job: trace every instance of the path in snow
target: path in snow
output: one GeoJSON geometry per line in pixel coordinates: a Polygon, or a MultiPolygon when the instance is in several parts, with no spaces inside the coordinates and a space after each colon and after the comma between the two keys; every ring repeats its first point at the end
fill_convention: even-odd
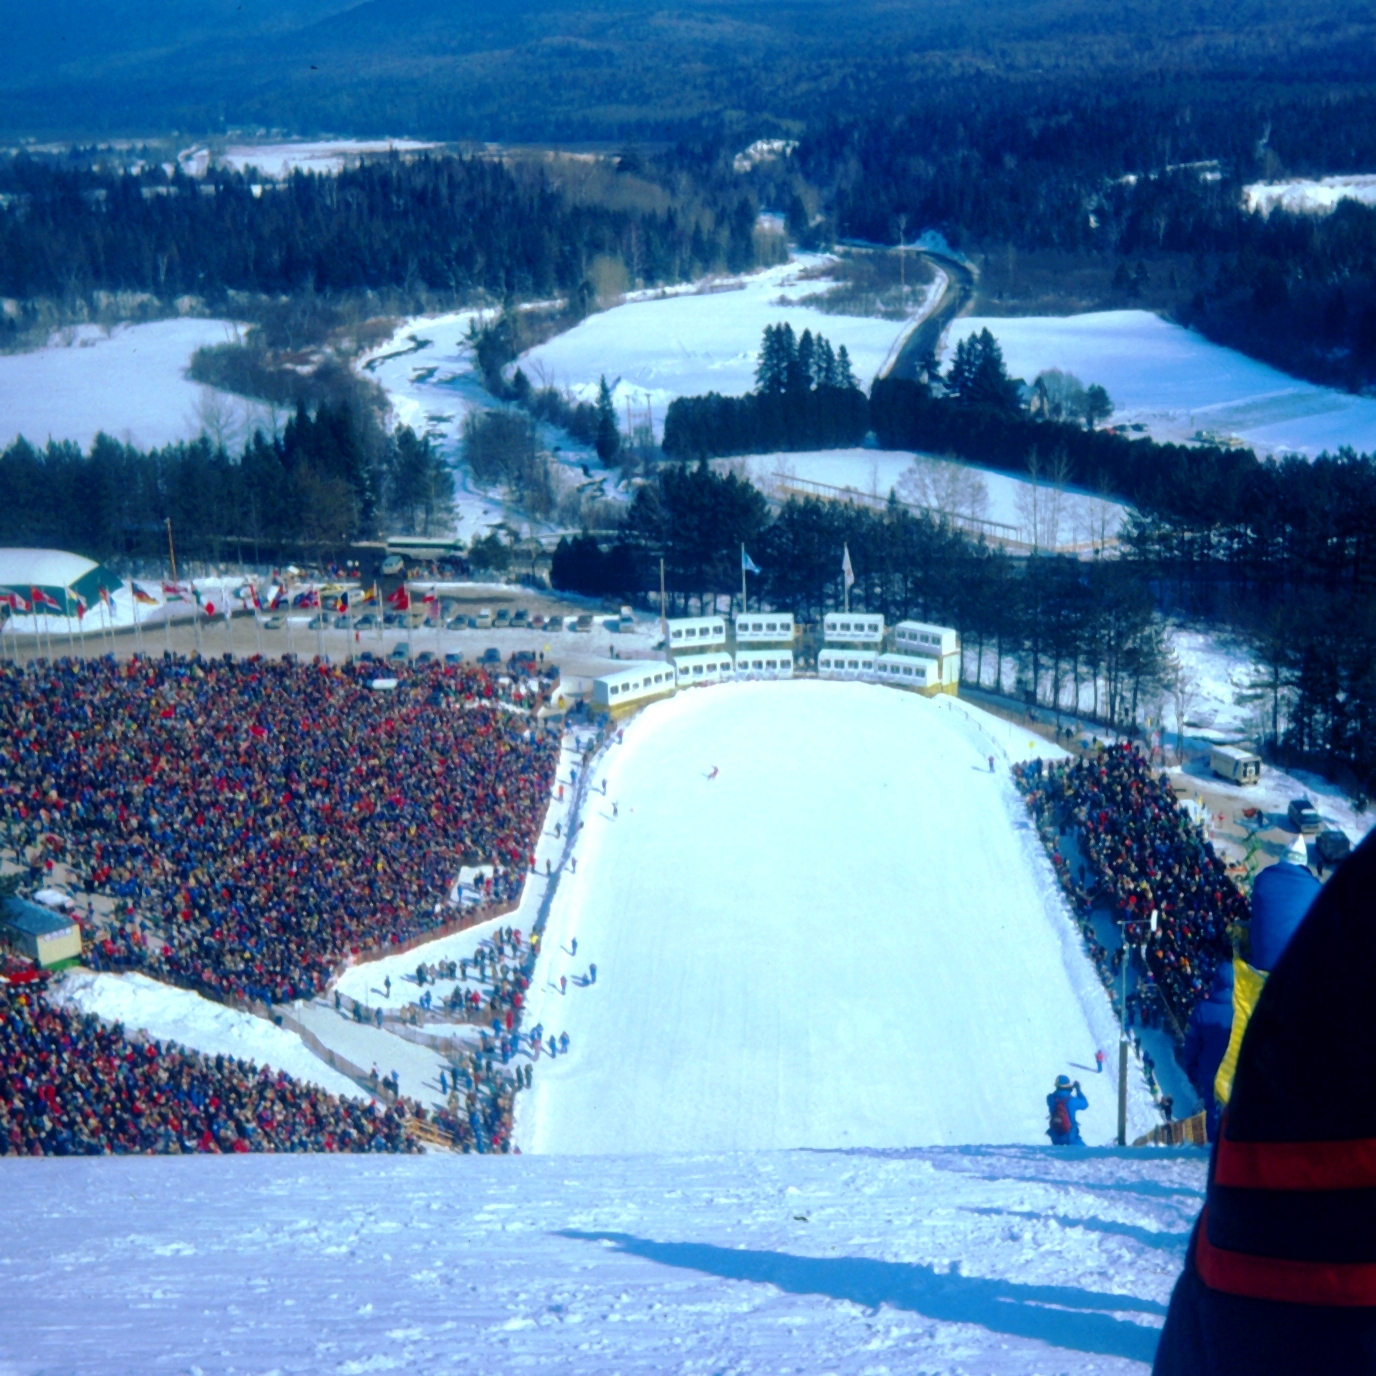
{"type": "Polygon", "coordinates": [[[107,1376],[115,1372],[482,1372],[653,1373],[776,1372],[1018,1376],[1063,1372],[1146,1373],[1205,1180],[1203,1152],[1061,1152],[1045,1149],[604,1158],[591,1167],[565,1159],[268,1157],[0,1160],[0,1273],[12,1321],[0,1326],[0,1370],[11,1376],[107,1376]]]}
{"type": "MultiPolygon", "coordinates": [[[[632,721],[596,768],[574,875],[566,873],[554,900],[524,1026],[571,1034],[570,1055],[536,1066],[533,1092],[518,1099],[517,1140],[527,1152],[604,1152],[1044,1141],[1046,1094],[1060,1071],[1085,1079],[1092,1106],[1081,1122],[1091,1144],[1113,1139],[1116,1095],[1113,1074],[1092,1074],[1095,1048],[1112,1049],[1117,1034],[1105,994],[1063,909],[1048,862],[1000,761],[996,776],[984,764],[992,746],[972,708],[870,685],[802,682],[717,686],[654,705],[632,721]],[[596,985],[583,985],[591,961],[599,965],[596,985]]],[[[1156,1121],[1144,1086],[1133,1077],[1130,1127],[1135,1135],[1156,1121]]]]}

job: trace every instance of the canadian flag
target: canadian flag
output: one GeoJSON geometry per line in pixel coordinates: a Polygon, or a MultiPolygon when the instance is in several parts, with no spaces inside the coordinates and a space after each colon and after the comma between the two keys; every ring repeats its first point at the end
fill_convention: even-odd
{"type": "Polygon", "coordinates": [[[30,603],[22,596],[15,591],[7,589],[0,593],[0,605],[7,605],[13,614],[26,613],[30,610],[30,603]]]}

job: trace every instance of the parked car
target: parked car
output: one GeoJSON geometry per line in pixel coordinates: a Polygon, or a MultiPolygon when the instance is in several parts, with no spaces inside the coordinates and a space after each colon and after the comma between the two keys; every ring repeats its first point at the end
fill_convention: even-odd
{"type": "Polygon", "coordinates": [[[384,576],[394,576],[403,572],[405,565],[401,556],[393,554],[384,558],[381,567],[381,571],[384,576]]]}
{"type": "Polygon", "coordinates": [[[511,619],[510,609],[502,608],[497,610],[494,619],[494,625],[498,627],[504,627],[509,626],[511,619]]]}
{"type": "Polygon", "coordinates": [[[350,618],[347,614],[339,614],[335,616],[333,624],[336,629],[346,630],[350,629],[350,618]]]}
{"type": "Polygon", "coordinates": [[[330,620],[328,616],[324,614],[316,614],[307,624],[307,628],[313,630],[330,628],[330,620]]]}
{"type": "Polygon", "coordinates": [[[1316,837],[1315,850],[1322,868],[1334,868],[1351,852],[1351,843],[1346,833],[1339,829],[1331,828],[1323,831],[1316,837]]]}
{"type": "Polygon", "coordinates": [[[354,623],[354,629],[359,630],[372,629],[377,627],[380,623],[379,617],[373,613],[365,613],[357,618],[354,623]]]}
{"type": "Polygon", "coordinates": [[[463,660],[463,654],[456,652],[447,652],[444,657],[445,664],[455,666],[462,664],[463,660]]]}
{"type": "Polygon", "coordinates": [[[426,650],[417,655],[415,662],[419,664],[427,664],[435,661],[436,657],[433,651],[426,650]]]}
{"type": "Polygon", "coordinates": [[[511,614],[511,624],[513,628],[520,627],[526,627],[529,623],[529,617],[527,609],[523,608],[518,608],[511,614]]]}
{"type": "Polygon", "coordinates": [[[572,628],[575,632],[584,633],[591,633],[593,626],[593,618],[591,614],[582,614],[577,617],[572,628]]]}
{"type": "Polygon", "coordinates": [[[280,614],[274,614],[266,619],[263,624],[266,629],[273,630],[282,629],[285,623],[285,618],[280,614]]]}
{"type": "Polygon", "coordinates": [[[488,647],[477,662],[483,665],[501,665],[502,661],[500,650],[496,647],[488,647]]]}
{"type": "Polygon", "coordinates": [[[467,629],[469,625],[469,618],[461,613],[452,617],[445,622],[446,629],[451,630],[462,630],[467,629]]]}
{"type": "Polygon", "coordinates": [[[491,627],[493,623],[493,617],[490,609],[482,609],[477,613],[476,617],[470,620],[470,625],[480,629],[486,629],[491,627]]]}
{"type": "Polygon", "coordinates": [[[1316,834],[1324,830],[1324,824],[1321,816],[1307,797],[1292,800],[1288,808],[1288,819],[1298,832],[1305,835],[1316,834]]]}
{"type": "Polygon", "coordinates": [[[397,612],[389,612],[384,614],[383,623],[385,627],[399,627],[405,625],[405,614],[397,612]]]}
{"type": "Polygon", "coordinates": [[[389,657],[392,660],[404,661],[409,659],[410,655],[409,642],[399,642],[392,650],[389,657]]]}
{"type": "Polygon", "coordinates": [[[507,667],[510,672],[524,674],[532,676],[538,672],[538,657],[534,651],[525,650],[514,652],[507,661],[507,667]]]}
{"type": "Polygon", "coordinates": [[[544,629],[547,623],[546,619],[541,613],[536,613],[529,619],[529,626],[533,629],[544,629]]]}

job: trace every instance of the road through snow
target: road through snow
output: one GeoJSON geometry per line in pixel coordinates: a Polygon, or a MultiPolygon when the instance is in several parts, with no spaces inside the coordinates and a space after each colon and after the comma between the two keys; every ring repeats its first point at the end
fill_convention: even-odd
{"type": "MultiPolygon", "coordinates": [[[[984,762],[990,746],[961,706],[872,685],[801,681],[724,685],[685,693],[642,712],[595,770],[574,872],[565,874],[553,903],[524,1025],[571,1035],[570,1055],[536,1065],[533,1090],[518,1099],[517,1140],[526,1152],[618,1152],[1042,1142],[1046,1123],[1045,1096],[1058,1072],[1084,1079],[1092,1105],[1081,1121],[1087,1142],[1108,1143],[1115,1133],[1115,1078],[1092,1073],[1096,1048],[1113,1049],[1117,1032],[1104,991],[1063,908],[1049,865],[1000,761],[994,776],[984,762]]],[[[1139,1076],[1132,1077],[1130,1127],[1140,1133],[1157,1120],[1139,1076]]]]}

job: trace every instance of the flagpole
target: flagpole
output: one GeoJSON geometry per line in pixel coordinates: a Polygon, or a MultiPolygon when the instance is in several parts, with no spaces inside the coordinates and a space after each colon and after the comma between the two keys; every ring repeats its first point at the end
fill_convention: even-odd
{"type": "Polygon", "coordinates": [[[315,600],[316,617],[314,617],[317,643],[317,658],[324,660],[324,656],[322,623],[323,615],[323,597],[317,593],[315,600]]]}
{"type": "Polygon", "coordinates": [[[742,541],[740,548],[741,552],[742,601],[742,605],[741,610],[743,614],[748,610],[747,605],[747,591],[745,557],[745,547],[742,541]]]}
{"type": "Polygon", "coordinates": [[[225,631],[228,651],[232,656],[234,648],[232,628],[231,611],[226,582],[222,577],[220,584],[224,614],[225,631]]]}
{"type": "Polygon", "coordinates": [[[170,636],[170,613],[169,609],[170,605],[167,599],[167,593],[164,587],[164,599],[162,604],[164,615],[163,619],[165,640],[165,651],[170,655],[171,651],[170,636]]]}
{"type": "Polygon", "coordinates": [[[140,658],[144,658],[144,650],[141,629],[141,622],[139,613],[140,601],[133,593],[133,585],[131,580],[131,595],[134,624],[136,635],[136,651],[140,658]]]}

